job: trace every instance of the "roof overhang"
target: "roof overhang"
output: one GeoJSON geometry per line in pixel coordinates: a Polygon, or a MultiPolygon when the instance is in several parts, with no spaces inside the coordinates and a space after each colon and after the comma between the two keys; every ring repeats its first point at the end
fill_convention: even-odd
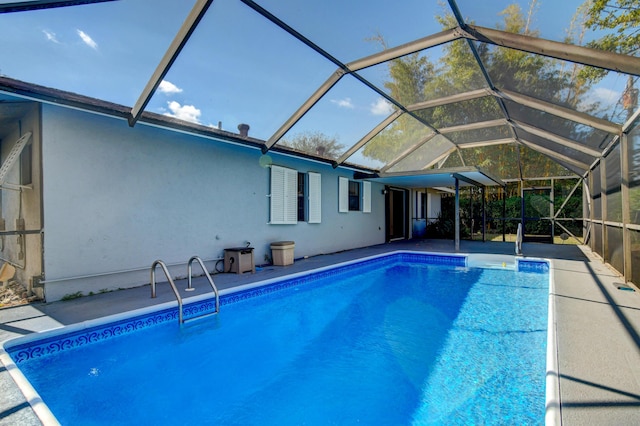
{"type": "Polygon", "coordinates": [[[429,170],[418,172],[408,172],[382,173],[374,175],[358,175],[355,177],[374,181],[386,185],[406,188],[425,188],[448,187],[455,187],[455,181],[458,180],[460,186],[505,186],[504,182],[491,174],[476,167],[460,167],[447,169],[429,170]]]}

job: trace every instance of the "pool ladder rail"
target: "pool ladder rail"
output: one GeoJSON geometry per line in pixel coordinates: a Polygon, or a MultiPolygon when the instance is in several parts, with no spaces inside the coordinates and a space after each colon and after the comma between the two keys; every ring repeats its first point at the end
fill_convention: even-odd
{"type": "Polygon", "coordinates": [[[178,302],[179,316],[179,323],[182,324],[193,319],[194,319],[219,313],[219,292],[205,266],[202,260],[197,256],[193,256],[188,262],[188,285],[185,291],[191,291],[195,289],[192,286],[192,264],[195,260],[199,263],[208,281],[212,288],[215,295],[215,311],[192,317],[186,320],[183,319],[183,302],[179,292],[171,276],[165,263],[161,260],[154,261],[151,267],[151,297],[156,299],[156,286],[155,271],[157,266],[161,267],[174,293],[178,302]]]}

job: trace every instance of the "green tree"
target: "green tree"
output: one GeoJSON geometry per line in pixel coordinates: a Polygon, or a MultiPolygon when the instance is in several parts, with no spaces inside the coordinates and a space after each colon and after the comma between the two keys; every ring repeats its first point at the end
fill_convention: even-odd
{"type": "MultiPolygon", "coordinates": [[[[437,62],[432,62],[425,53],[416,53],[389,62],[389,80],[385,85],[391,96],[408,106],[421,102],[486,87],[487,83],[466,40],[457,40],[442,46],[442,53],[437,62]]],[[[563,70],[557,61],[537,55],[477,42],[476,47],[494,84],[498,87],[517,91],[569,107],[575,107],[588,88],[585,84],[577,85],[573,70],[563,70]]],[[[419,121],[405,113],[373,139],[363,150],[364,155],[386,163],[395,160],[408,149],[421,143],[432,131],[421,123],[428,123],[437,129],[503,118],[504,114],[499,103],[492,95],[479,98],[414,111],[419,121]]],[[[504,178],[520,178],[517,166],[519,152],[513,143],[488,147],[454,150],[454,144],[512,138],[514,134],[506,125],[446,134],[447,140],[443,136],[435,137],[389,170],[414,170],[429,166],[475,165],[486,168],[504,178]],[[446,151],[452,152],[445,161],[430,165],[446,151]]],[[[544,122],[552,130],[566,137],[581,138],[584,127],[511,102],[508,106],[519,117],[531,118],[533,126],[544,122]]],[[[535,1],[526,17],[517,5],[510,5],[502,13],[500,27],[505,31],[536,36],[537,32],[530,28],[531,16],[535,9],[535,1]]],[[[453,15],[444,13],[436,18],[444,29],[455,27],[457,23],[453,15]]]]}
{"type": "Polygon", "coordinates": [[[640,50],[640,0],[590,0],[588,3],[590,6],[588,10],[588,18],[585,24],[589,28],[595,30],[616,30],[594,41],[588,43],[588,46],[614,52],[631,55],[636,55],[640,50]]]}
{"type": "Polygon", "coordinates": [[[325,158],[335,159],[342,153],[345,147],[344,145],[339,143],[336,137],[330,137],[321,132],[304,132],[293,135],[290,139],[286,138],[281,141],[280,144],[294,149],[301,152],[325,158]]]}
{"type": "MultiPolygon", "coordinates": [[[[588,8],[585,26],[593,30],[614,30],[601,37],[588,43],[587,46],[608,51],[624,54],[637,56],[640,51],[640,0],[590,0],[586,3],[588,8]]],[[[630,117],[638,106],[638,91],[634,86],[633,77],[629,75],[623,99],[623,106],[627,116],[622,119],[630,117]]],[[[593,68],[585,68],[581,74],[584,79],[595,81],[602,79],[609,71],[593,68]]]]}

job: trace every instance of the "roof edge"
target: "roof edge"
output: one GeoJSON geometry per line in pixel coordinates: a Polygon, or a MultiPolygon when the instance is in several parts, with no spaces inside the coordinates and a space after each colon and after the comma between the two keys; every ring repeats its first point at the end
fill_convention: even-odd
{"type": "MultiPolygon", "coordinates": [[[[131,108],[123,105],[70,92],[30,83],[4,76],[0,76],[0,91],[23,99],[40,102],[116,118],[127,121],[130,116],[131,108]]],[[[260,150],[265,146],[265,141],[257,138],[245,137],[238,134],[213,127],[203,125],[156,113],[146,111],[140,117],[139,124],[152,126],[216,140],[223,142],[236,144],[260,150]]],[[[271,148],[272,152],[321,163],[331,166],[334,160],[316,156],[280,146],[271,148]]],[[[344,162],[341,167],[358,171],[371,172],[376,172],[376,170],[344,162]]]]}

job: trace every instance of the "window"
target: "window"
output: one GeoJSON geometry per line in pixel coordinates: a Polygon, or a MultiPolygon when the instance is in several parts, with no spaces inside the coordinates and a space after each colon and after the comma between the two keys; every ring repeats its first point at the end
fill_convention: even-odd
{"type": "Polygon", "coordinates": [[[349,211],[360,211],[360,182],[349,181],[348,199],[349,211]]]}
{"type": "Polygon", "coordinates": [[[362,182],[350,181],[347,178],[339,177],[339,212],[358,211],[362,210],[363,213],[371,213],[371,183],[366,181],[362,182]]]}
{"type": "Polygon", "coordinates": [[[414,214],[416,219],[427,219],[427,196],[426,192],[422,191],[416,191],[415,194],[415,203],[414,214]]]}
{"type": "Polygon", "coordinates": [[[306,220],[310,223],[321,223],[321,186],[320,174],[311,172],[304,173],[288,168],[272,165],[271,170],[270,219],[270,224],[295,224],[306,220]]]}
{"type": "Polygon", "coordinates": [[[286,168],[273,165],[271,167],[271,184],[270,207],[270,224],[297,224],[297,185],[298,175],[296,170],[286,168]]]}
{"type": "Polygon", "coordinates": [[[297,202],[298,208],[297,221],[305,221],[306,217],[306,184],[305,173],[298,172],[298,178],[297,182],[298,194],[297,202]]]}

